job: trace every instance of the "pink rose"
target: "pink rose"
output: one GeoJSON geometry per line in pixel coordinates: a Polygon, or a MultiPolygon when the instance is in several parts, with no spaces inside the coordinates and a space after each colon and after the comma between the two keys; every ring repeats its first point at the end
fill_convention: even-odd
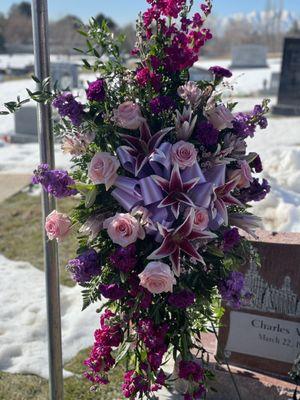
{"type": "Polygon", "coordinates": [[[238,183],[237,184],[237,188],[241,189],[244,188],[248,188],[253,180],[253,178],[251,174],[251,170],[247,161],[244,160],[239,163],[241,169],[231,170],[228,175],[229,176],[229,180],[237,179],[238,183]]]}
{"type": "Polygon", "coordinates": [[[47,233],[48,238],[51,240],[56,239],[57,241],[61,241],[69,234],[72,223],[69,217],[65,214],[60,213],[55,210],[54,210],[47,216],[45,224],[45,229],[47,233]]]}
{"type": "Polygon", "coordinates": [[[231,128],[233,127],[232,122],[234,118],[233,114],[232,114],[228,108],[226,108],[224,104],[221,104],[207,110],[206,111],[206,116],[211,124],[213,125],[215,129],[219,130],[223,130],[227,128],[231,128]]]}
{"type": "Polygon", "coordinates": [[[202,231],[203,230],[204,230],[208,227],[209,219],[208,211],[204,208],[200,208],[195,210],[194,225],[195,228],[202,231]]]}
{"type": "Polygon", "coordinates": [[[160,262],[150,262],[146,267],[143,272],[139,274],[140,281],[140,285],[145,288],[153,294],[157,294],[165,292],[173,292],[173,285],[177,284],[173,273],[168,265],[164,263],[160,262]]]}
{"type": "Polygon", "coordinates": [[[117,125],[118,126],[127,129],[131,130],[135,130],[138,129],[145,120],[141,114],[141,110],[139,105],[131,101],[127,101],[119,105],[118,109],[114,110],[114,119],[117,125]]]}
{"type": "Polygon", "coordinates": [[[100,152],[95,154],[91,161],[89,165],[88,174],[89,177],[94,184],[105,184],[107,190],[113,185],[117,177],[117,171],[120,166],[120,164],[117,158],[109,153],[105,152],[100,152]]]}
{"type": "Polygon", "coordinates": [[[126,247],[131,244],[135,242],[139,238],[144,239],[145,235],[145,231],[136,218],[134,218],[131,214],[127,213],[118,213],[113,217],[109,218],[104,221],[103,226],[108,232],[108,234],[113,242],[123,247],[126,247]]]}
{"type": "Polygon", "coordinates": [[[173,145],[171,151],[171,156],[173,164],[177,163],[181,169],[184,169],[193,165],[194,165],[197,159],[197,151],[192,143],[187,142],[183,141],[179,141],[173,145]]]}

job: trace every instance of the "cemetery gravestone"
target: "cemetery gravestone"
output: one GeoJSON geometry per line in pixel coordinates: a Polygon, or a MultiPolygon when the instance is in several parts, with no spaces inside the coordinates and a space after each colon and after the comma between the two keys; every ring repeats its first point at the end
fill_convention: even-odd
{"type": "Polygon", "coordinates": [[[11,136],[11,141],[16,143],[20,143],[35,142],[38,140],[37,123],[37,110],[36,106],[29,105],[31,106],[25,106],[20,109],[16,112],[14,116],[15,120],[15,134],[11,136]]]}
{"type": "Polygon", "coordinates": [[[226,308],[219,334],[218,355],[220,359],[226,359],[232,364],[245,368],[286,377],[300,351],[300,234],[281,233],[273,235],[273,233],[261,232],[258,241],[253,242],[261,257],[261,269],[253,261],[244,269],[246,287],[253,295],[250,303],[237,310],[226,308]]]}
{"type": "Polygon", "coordinates": [[[231,68],[268,68],[267,61],[267,47],[260,45],[244,44],[246,45],[241,45],[233,47],[232,52],[232,63],[231,68]]]}
{"type": "Polygon", "coordinates": [[[51,74],[53,82],[53,85],[56,81],[57,82],[58,88],[63,89],[69,88],[70,89],[77,88],[78,86],[78,67],[76,64],[68,63],[51,63],[51,74]]]}
{"type": "Polygon", "coordinates": [[[273,72],[271,76],[271,78],[269,90],[269,94],[276,95],[278,94],[279,87],[280,81],[280,73],[276,72],[273,72]]]}
{"type": "Polygon", "coordinates": [[[278,104],[273,109],[273,114],[288,115],[300,115],[300,36],[296,37],[289,37],[285,39],[284,51],[282,63],[282,67],[280,79],[280,84],[278,96],[278,104]]]}
{"type": "Polygon", "coordinates": [[[213,74],[208,70],[200,67],[194,66],[189,70],[190,76],[190,80],[193,81],[201,81],[199,80],[211,81],[213,78],[213,74]]]}

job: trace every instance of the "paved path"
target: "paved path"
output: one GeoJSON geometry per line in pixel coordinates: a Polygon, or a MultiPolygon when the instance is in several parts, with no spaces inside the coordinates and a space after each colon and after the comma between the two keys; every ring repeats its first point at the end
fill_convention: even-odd
{"type": "Polygon", "coordinates": [[[31,175],[27,174],[0,174],[0,203],[17,193],[29,184],[31,180],[31,175]]]}

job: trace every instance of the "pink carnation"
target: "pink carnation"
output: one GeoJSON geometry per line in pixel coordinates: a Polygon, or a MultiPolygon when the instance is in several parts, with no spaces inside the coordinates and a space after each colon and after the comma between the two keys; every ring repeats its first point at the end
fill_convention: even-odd
{"type": "Polygon", "coordinates": [[[123,247],[127,247],[129,245],[133,243],[138,239],[144,239],[145,235],[145,232],[143,228],[140,224],[138,220],[128,213],[118,213],[113,217],[109,218],[104,221],[103,226],[108,232],[108,234],[113,242],[123,247]]]}
{"type": "Polygon", "coordinates": [[[195,228],[200,230],[204,230],[208,227],[209,219],[208,211],[204,208],[200,208],[195,210],[194,226],[195,228]]]}
{"type": "Polygon", "coordinates": [[[153,294],[157,294],[165,292],[173,292],[173,285],[177,284],[173,273],[168,265],[164,263],[160,262],[150,262],[146,267],[143,272],[139,274],[140,281],[140,285],[146,289],[153,294]]]}
{"type": "Polygon", "coordinates": [[[114,121],[116,122],[117,126],[127,129],[131,130],[135,130],[138,129],[145,120],[141,114],[141,110],[139,105],[132,102],[133,101],[128,101],[123,103],[117,107],[119,108],[114,110],[114,121]]]}
{"type": "Polygon", "coordinates": [[[184,168],[190,167],[194,165],[197,159],[197,151],[192,143],[184,142],[186,141],[181,140],[173,145],[172,148],[171,153],[171,157],[174,164],[177,163],[181,169],[186,169],[184,168]]]}
{"type": "Polygon", "coordinates": [[[107,190],[113,185],[117,177],[117,171],[120,166],[118,159],[114,156],[106,152],[100,152],[95,154],[91,161],[89,165],[88,174],[89,177],[94,184],[105,184],[107,190]]]}
{"type": "Polygon", "coordinates": [[[69,234],[72,223],[69,217],[65,214],[60,213],[55,210],[54,210],[47,216],[45,224],[45,229],[47,233],[48,238],[51,240],[56,239],[57,241],[61,241],[69,234]]]}

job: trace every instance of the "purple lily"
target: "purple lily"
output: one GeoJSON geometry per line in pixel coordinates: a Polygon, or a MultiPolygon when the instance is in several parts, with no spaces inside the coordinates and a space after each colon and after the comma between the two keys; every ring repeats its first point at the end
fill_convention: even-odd
{"type": "Polygon", "coordinates": [[[196,207],[194,203],[188,195],[189,192],[199,183],[200,177],[194,178],[184,183],[181,176],[178,164],[174,164],[171,174],[170,181],[161,177],[157,175],[153,175],[152,178],[156,183],[163,191],[167,193],[167,196],[158,204],[158,208],[161,208],[171,206],[171,209],[176,219],[178,218],[181,204],[191,207],[196,207]]]}
{"type": "Polygon", "coordinates": [[[169,257],[172,264],[173,270],[176,276],[180,276],[181,268],[180,270],[181,251],[198,261],[204,264],[204,260],[195,247],[192,242],[196,240],[211,239],[216,237],[212,232],[206,231],[200,231],[194,228],[195,211],[191,208],[189,213],[182,225],[175,229],[168,229],[162,225],[158,224],[159,231],[163,238],[162,245],[146,258],[153,260],[165,258],[165,257],[169,257]]]}
{"type": "Polygon", "coordinates": [[[154,151],[161,143],[163,139],[173,128],[173,127],[166,128],[161,130],[152,136],[148,124],[145,122],[143,122],[140,128],[140,137],[138,138],[134,136],[123,134],[120,135],[123,140],[129,145],[125,146],[122,146],[118,149],[121,149],[130,156],[134,158],[135,162],[135,176],[137,176],[148,161],[149,157],[154,151]]]}

